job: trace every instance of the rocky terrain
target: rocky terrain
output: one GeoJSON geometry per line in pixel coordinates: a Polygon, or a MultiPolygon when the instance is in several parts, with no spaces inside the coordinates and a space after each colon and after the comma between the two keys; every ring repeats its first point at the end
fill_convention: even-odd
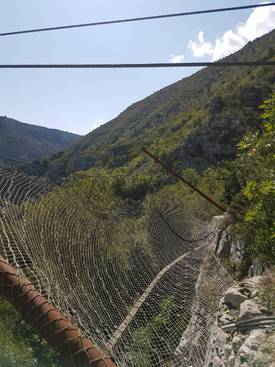
{"type": "MultiPolygon", "coordinates": [[[[264,292],[269,276],[256,276],[247,279],[228,289],[221,301],[219,307],[219,313],[209,341],[206,360],[204,366],[207,367],[220,367],[224,366],[235,367],[261,367],[275,366],[275,316],[274,311],[269,303],[265,298],[264,292]]],[[[273,290],[273,297],[275,295],[273,290]]]]}
{"type": "Polygon", "coordinates": [[[226,215],[215,217],[211,225],[214,235],[207,258],[201,270],[196,290],[196,296],[192,311],[192,316],[188,326],[183,335],[177,351],[180,360],[185,359],[182,366],[186,367],[198,365],[198,360],[204,360],[203,367],[275,367],[275,271],[266,271],[257,263],[248,265],[246,261],[244,244],[234,235],[234,225],[230,216],[226,215]],[[243,278],[243,274],[246,270],[249,275],[243,278]]]}

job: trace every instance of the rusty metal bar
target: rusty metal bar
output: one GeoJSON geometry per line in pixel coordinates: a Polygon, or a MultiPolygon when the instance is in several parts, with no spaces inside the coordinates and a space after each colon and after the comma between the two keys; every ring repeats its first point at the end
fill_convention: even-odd
{"type": "Polygon", "coordinates": [[[88,338],[81,336],[79,329],[74,325],[57,309],[43,297],[25,277],[18,274],[15,268],[6,262],[4,258],[0,256],[0,296],[9,301],[22,315],[27,322],[30,323],[40,336],[47,340],[50,345],[65,359],[69,366],[84,367],[84,366],[103,367],[116,367],[109,357],[104,356],[88,338]]]}
{"type": "Polygon", "coordinates": [[[186,185],[205,199],[218,209],[223,212],[226,212],[226,210],[223,206],[219,204],[204,193],[196,187],[194,186],[184,178],[167,165],[163,162],[157,157],[151,153],[145,148],[142,148],[142,151],[152,158],[154,161],[162,166],[175,177],[181,181],[186,185]]]}

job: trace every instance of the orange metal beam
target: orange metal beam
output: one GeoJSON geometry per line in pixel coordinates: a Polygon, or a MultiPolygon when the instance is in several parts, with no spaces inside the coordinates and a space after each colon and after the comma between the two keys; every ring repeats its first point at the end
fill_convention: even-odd
{"type": "Polygon", "coordinates": [[[103,355],[88,338],[81,336],[79,329],[74,325],[58,310],[42,296],[24,276],[18,274],[15,268],[8,264],[3,257],[0,256],[0,296],[9,301],[22,315],[27,322],[30,323],[40,336],[46,339],[51,346],[60,353],[60,354],[66,361],[68,366],[85,367],[83,366],[104,367],[115,367],[110,358],[103,355]]]}

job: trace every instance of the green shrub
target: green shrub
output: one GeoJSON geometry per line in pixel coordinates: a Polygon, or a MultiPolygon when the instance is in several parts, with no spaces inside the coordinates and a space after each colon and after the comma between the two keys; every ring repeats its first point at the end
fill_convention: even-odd
{"type": "Polygon", "coordinates": [[[0,300],[0,367],[59,367],[64,366],[63,364],[52,350],[48,347],[47,343],[38,336],[32,328],[32,327],[27,324],[13,308],[10,304],[3,300],[0,300]]]}
{"type": "Polygon", "coordinates": [[[262,107],[264,109],[262,130],[252,134],[246,135],[239,144],[239,154],[235,164],[235,178],[241,188],[239,193],[235,195],[235,199],[233,200],[232,207],[237,219],[237,229],[239,233],[245,240],[247,244],[248,250],[252,257],[257,257],[263,261],[269,263],[275,263],[274,225],[275,195],[274,184],[275,153],[274,152],[275,130],[275,93],[270,100],[266,101],[262,107]]]}

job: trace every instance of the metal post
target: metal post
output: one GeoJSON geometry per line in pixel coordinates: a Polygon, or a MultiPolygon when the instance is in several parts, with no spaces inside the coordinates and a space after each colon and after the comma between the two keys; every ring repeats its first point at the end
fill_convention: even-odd
{"type": "Polygon", "coordinates": [[[142,148],[143,153],[144,152],[154,160],[154,161],[162,166],[175,177],[181,181],[186,185],[205,199],[218,209],[223,212],[226,212],[226,209],[221,205],[216,202],[207,195],[200,190],[194,186],[184,178],[167,165],[158,158],[151,153],[145,148],[142,148]]]}

